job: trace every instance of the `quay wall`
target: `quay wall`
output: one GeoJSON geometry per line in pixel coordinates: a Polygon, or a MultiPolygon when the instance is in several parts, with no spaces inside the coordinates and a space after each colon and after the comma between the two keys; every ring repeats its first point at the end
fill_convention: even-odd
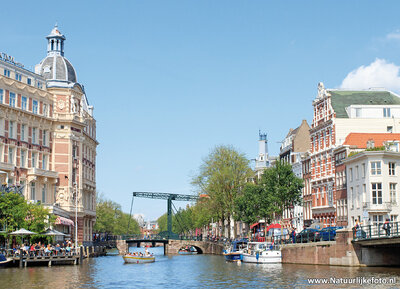
{"type": "Polygon", "coordinates": [[[400,258],[398,258],[400,251],[400,247],[387,247],[381,246],[363,247],[360,245],[351,242],[352,238],[352,230],[338,230],[337,232],[336,241],[332,241],[300,244],[292,244],[284,245],[282,249],[282,263],[293,264],[325,265],[358,267],[367,266],[400,266],[400,258]]]}

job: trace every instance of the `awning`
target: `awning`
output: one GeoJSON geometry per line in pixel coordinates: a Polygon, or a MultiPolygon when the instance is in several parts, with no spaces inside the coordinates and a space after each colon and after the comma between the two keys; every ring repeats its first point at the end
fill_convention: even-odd
{"type": "Polygon", "coordinates": [[[58,216],[55,222],[56,225],[60,225],[59,224],[63,225],[74,226],[74,222],[71,220],[70,219],[59,216],[58,216]]]}
{"type": "Polygon", "coordinates": [[[250,226],[250,230],[251,229],[258,225],[259,223],[258,222],[253,224],[250,226]]]}

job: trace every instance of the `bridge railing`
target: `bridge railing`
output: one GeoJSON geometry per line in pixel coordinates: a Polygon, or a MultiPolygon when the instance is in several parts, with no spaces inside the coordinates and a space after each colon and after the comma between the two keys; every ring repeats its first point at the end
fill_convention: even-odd
{"type": "Polygon", "coordinates": [[[400,237],[400,222],[389,222],[385,223],[377,223],[369,225],[364,225],[356,227],[353,227],[353,240],[357,241],[360,240],[366,240],[379,238],[396,237],[400,237]]]}

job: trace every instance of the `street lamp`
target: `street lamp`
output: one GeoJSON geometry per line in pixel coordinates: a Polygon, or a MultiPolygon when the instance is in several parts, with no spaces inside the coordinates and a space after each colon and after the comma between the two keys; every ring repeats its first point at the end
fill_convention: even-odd
{"type": "Polygon", "coordinates": [[[75,250],[77,250],[78,244],[78,223],[77,219],[78,211],[78,190],[76,178],[76,171],[78,167],[78,160],[75,158],[73,161],[73,183],[75,194],[75,250]]]}

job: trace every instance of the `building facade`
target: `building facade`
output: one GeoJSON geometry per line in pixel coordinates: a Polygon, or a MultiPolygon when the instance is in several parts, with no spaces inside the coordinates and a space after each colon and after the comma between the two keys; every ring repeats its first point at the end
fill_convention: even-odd
{"type": "Polygon", "coordinates": [[[369,134],[353,133],[346,138],[345,144],[350,144],[357,149],[356,153],[351,154],[344,162],[346,166],[347,180],[348,220],[350,226],[354,226],[356,219],[360,220],[364,224],[370,224],[383,223],[385,219],[389,218],[393,221],[397,221],[400,210],[398,193],[399,187],[400,177],[398,169],[400,164],[400,154],[399,150],[400,134],[394,133],[369,134]]]}
{"type": "Polygon", "coordinates": [[[335,167],[333,149],[343,143],[347,135],[352,132],[400,132],[400,97],[389,91],[380,91],[372,90],[364,91],[326,90],[321,82],[318,86],[318,94],[316,98],[313,102],[314,110],[314,116],[310,131],[311,145],[311,187],[313,198],[312,211],[313,219],[317,220],[325,225],[336,225],[335,172],[335,167]]]}
{"type": "MultiPolygon", "coordinates": [[[[310,136],[309,132],[310,128],[306,120],[303,120],[300,126],[295,129],[290,129],[286,137],[282,142],[279,156],[280,160],[285,162],[291,164],[293,172],[298,178],[303,178],[303,168],[302,164],[303,156],[306,154],[310,147],[310,136]]],[[[285,227],[292,227],[299,231],[303,229],[304,225],[303,212],[303,205],[296,205],[283,211],[283,220],[285,227]]]]}
{"type": "Polygon", "coordinates": [[[0,154],[0,178],[10,185],[20,186],[26,198],[33,202],[40,202],[48,207],[57,217],[57,223],[61,230],[70,238],[74,238],[75,212],[78,216],[78,242],[88,242],[92,241],[92,231],[96,216],[96,177],[95,173],[96,159],[96,122],[93,116],[93,107],[89,106],[83,86],[78,83],[74,68],[64,56],[64,46],[65,36],[61,34],[56,26],[47,37],[47,55],[35,68],[35,73],[25,69],[11,57],[3,53],[0,62],[0,131],[1,135],[0,154]]]}

